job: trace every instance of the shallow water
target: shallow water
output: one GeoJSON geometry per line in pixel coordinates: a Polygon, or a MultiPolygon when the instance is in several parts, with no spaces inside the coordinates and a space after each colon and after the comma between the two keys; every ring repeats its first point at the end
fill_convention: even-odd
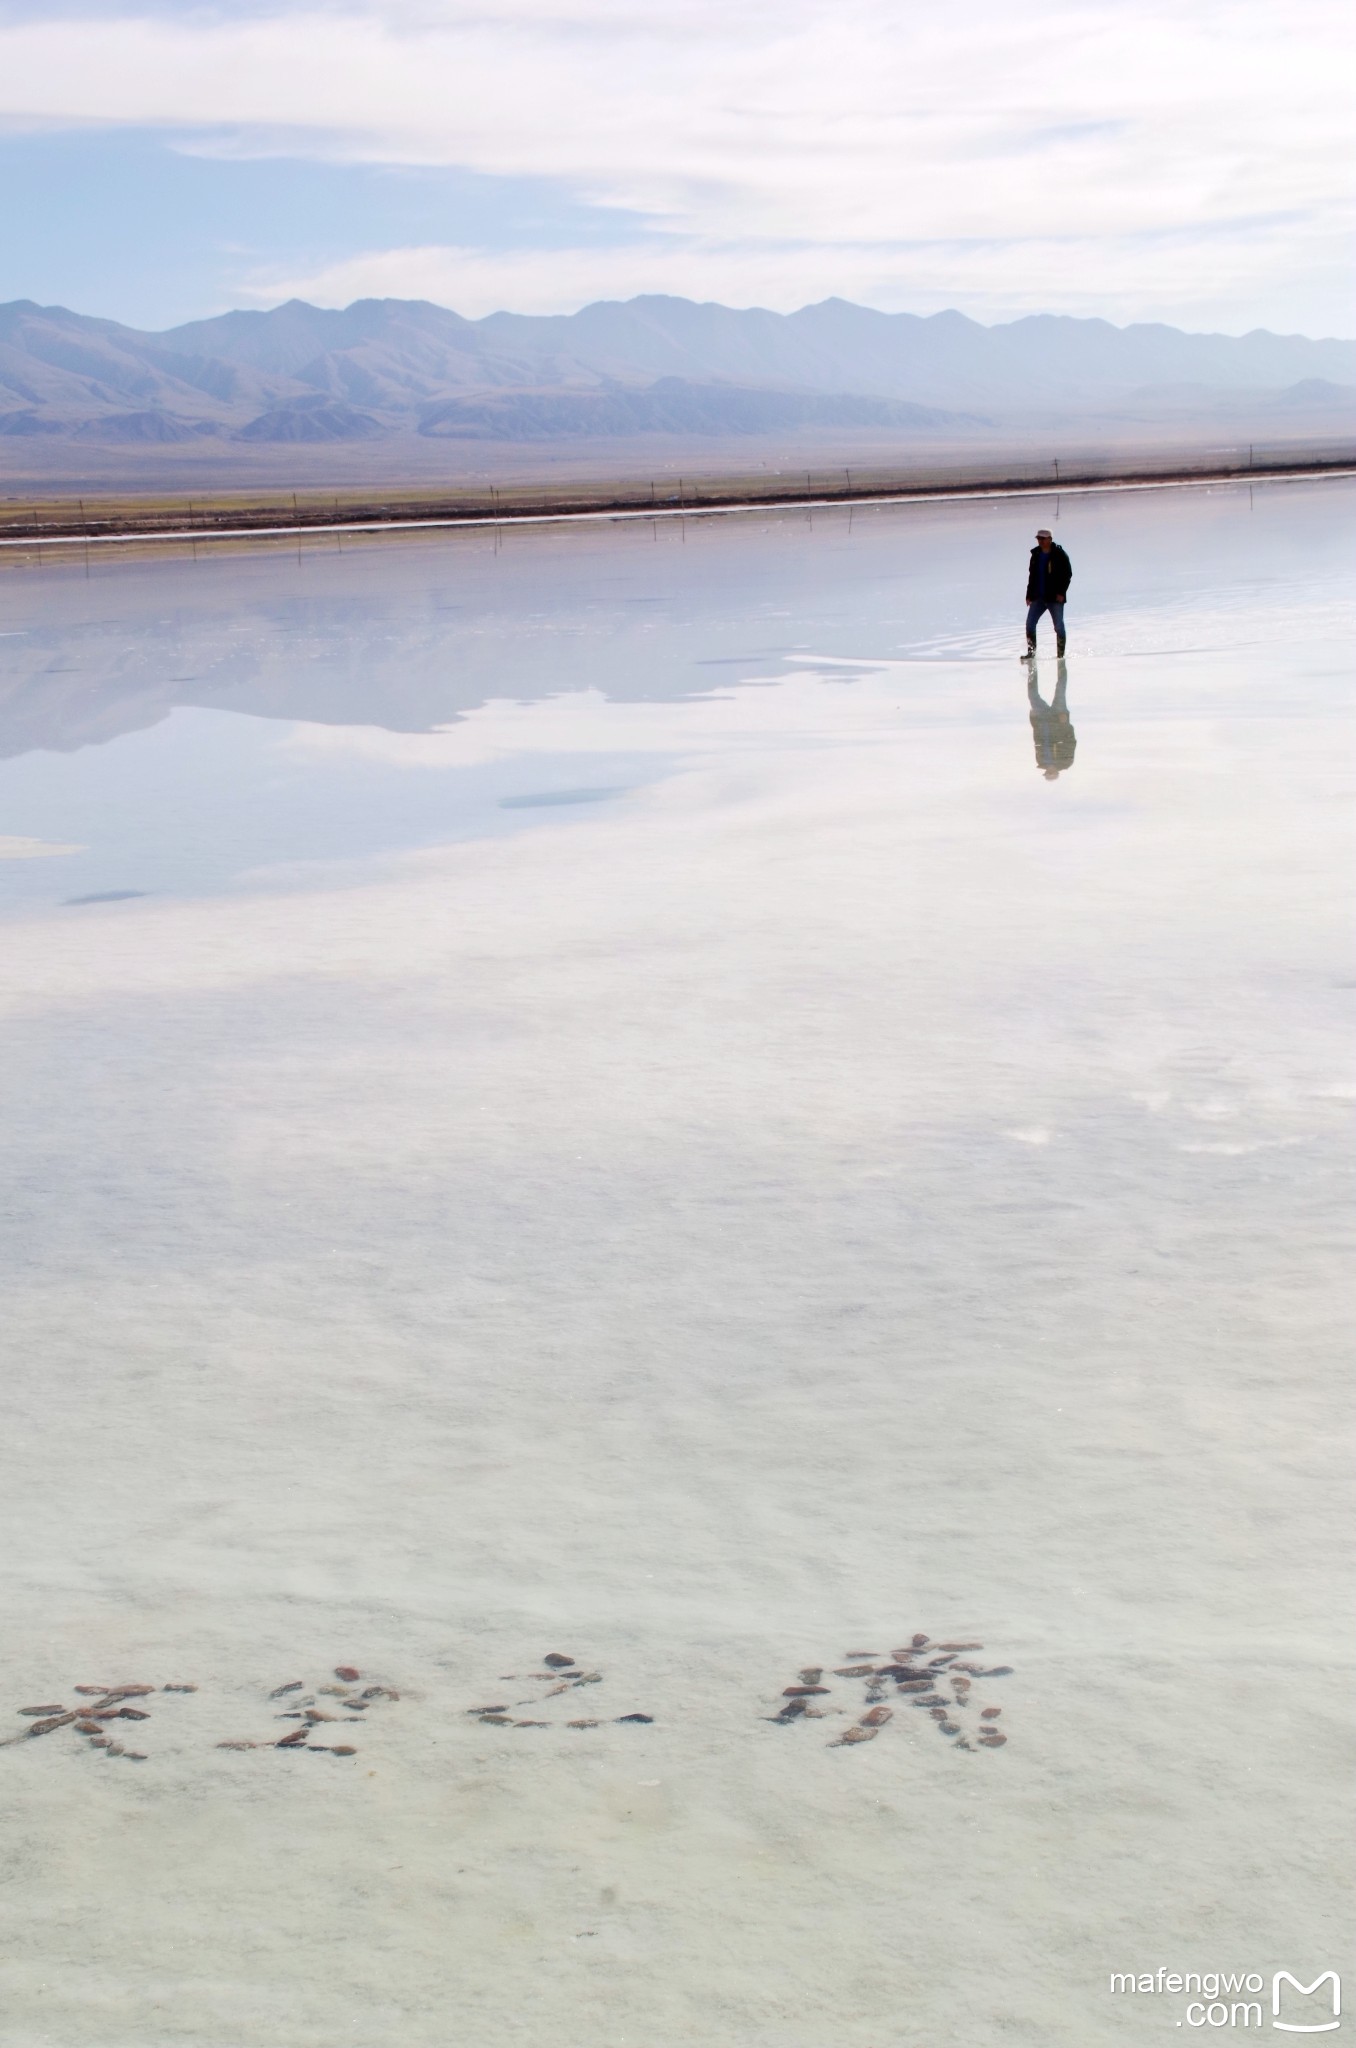
{"type": "Polygon", "coordinates": [[[21,2044],[577,2043],[678,2048],[1122,2043],[1190,2020],[1185,1996],[1110,1992],[1112,1971],[1235,1971],[1313,1977],[1342,1963],[1350,1869],[1346,1395],[1339,1369],[1350,1202],[1351,485],[1334,483],[1061,501],[1057,528],[1076,563],[1062,724],[1043,638],[1036,729],[1018,654],[1025,550],[1053,501],[441,539],[19,568],[1,575],[0,803],[9,1366],[1,1507],[10,1728],[84,1684],[177,1684],[109,1757],[68,1726],[0,1752],[8,1843],[0,2040],[21,2044]],[[849,1653],[883,1664],[914,1636],[984,1645],[955,1738],[887,1678],[892,1718],[867,1744],[834,1744],[870,1703],[849,1653]],[[351,1730],[352,1757],[215,1745],[280,1739],[292,1680],[351,1730]],[[800,1671],[825,1667],[824,1718],[773,1723],[800,1671]],[[341,1664],[399,1695],[357,1709],[318,1690],[341,1664]],[[602,1680],[551,1694],[546,1652],[602,1680]]]}

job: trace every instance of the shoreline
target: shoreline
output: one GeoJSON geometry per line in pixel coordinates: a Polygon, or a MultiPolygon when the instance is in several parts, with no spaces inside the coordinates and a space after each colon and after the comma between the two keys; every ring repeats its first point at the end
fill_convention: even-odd
{"type": "Polygon", "coordinates": [[[652,482],[648,496],[603,483],[610,496],[592,496],[578,490],[551,504],[543,491],[496,489],[476,494],[474,501],[414,493],[405,504],[361,499],[345,507],[331,492],[324,507],[306,508],[293,492],[290,518],[286,506],[241,507],[193,498],[167,507],[163,494],[125,494],[126,512],[91,518],[79,498],[79,519],[0,518],[0,550],[178,541],[199,542],[478,527],[509,527],[743,515],[754,512],[990,500],[1204,487],[1220,484],[1318,480],[1356,476],[1356,450],[1331,459],[1191,467],[1180,460],[1160,468],[1136,469],[1120,464],[1099,475],[1085,465],[1070,473],[1047,476],[978,477],[854,484],[845,466],[843,487],[831,489],[749,489],[749,478],[713,479],[659,498],[652,482]]]}

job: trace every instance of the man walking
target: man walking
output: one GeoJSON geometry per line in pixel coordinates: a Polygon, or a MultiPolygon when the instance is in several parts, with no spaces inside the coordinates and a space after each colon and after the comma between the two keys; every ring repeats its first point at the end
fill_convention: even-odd
{"type": "Polygon", "coordinates": [[[1071,564],[1067,553],[1055,543],[1049,529],[1040,529],[1036,535],[1037,545],[1031,551],[1027,590],[1026,649],[1022,660],[1034,660],[1036,652],[1036,631],[1039,617],[1048,609],[1056,634],[1056,652],[1061,658],[1065,652],[1064,607],[1072,574],[1071,564]]]}

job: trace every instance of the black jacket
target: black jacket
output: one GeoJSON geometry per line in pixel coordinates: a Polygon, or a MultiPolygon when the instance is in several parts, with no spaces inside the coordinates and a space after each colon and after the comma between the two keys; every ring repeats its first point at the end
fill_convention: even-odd
{"type": "MultiPolygon", "coordinates": [[[[1046,599],[1058,602],[1064,601],[1073,574],[1069,556],[1058,543],[1053,543],[1047,561],[1047,580],[1046,599]]],[[[1039,593],[1038,562],[1042,552],[1038,544],[1031,552],[1026,601],[1031,603],[1037,600],[1039,593]]]]}

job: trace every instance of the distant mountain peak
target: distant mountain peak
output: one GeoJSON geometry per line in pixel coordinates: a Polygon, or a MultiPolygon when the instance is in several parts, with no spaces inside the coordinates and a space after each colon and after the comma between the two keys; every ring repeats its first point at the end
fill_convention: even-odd
{"type": "Polygon", "coordinates": [[[0,434],[36,439],[77,433],[82,439],[357,438],[402,431],[471,432],[478,419],[491,437],[580,420],[633,422],[635,432],[706,432],[700,421],[726,421],[725,432],[778,431],[814,419],[921,432],[956,416],[1091,417],[1131,405],[1142,420],[1158,401],[1165,417],[1182,418],[1182,407],[1266,403],[1314,413],[1326,402],[1341,410],[1356,379],[1356,343],[1254,332],[1241,337],[1187,333],[1158,322],[1118,327],[1101,319],[1042,313],[987,327],[952,309],[928,315],[882,312],[833,295],[789,314],[648,292],[626,300],[599,300],[567,316],[495,313],[474,321],[427,300],[370,297],[328,309],[295,297],[272,308],[232,310],[155,334],[22,299],[0,308],[0,434]]]}

